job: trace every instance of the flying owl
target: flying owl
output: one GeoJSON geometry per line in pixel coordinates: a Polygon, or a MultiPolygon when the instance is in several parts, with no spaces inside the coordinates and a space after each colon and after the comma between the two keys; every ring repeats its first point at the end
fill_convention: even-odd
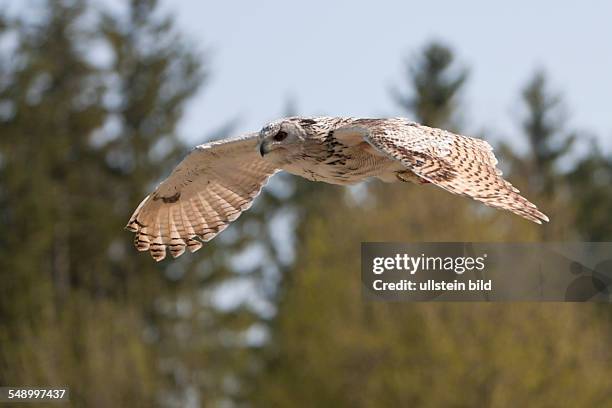
{"type": "Polygon", "coordinates": [[[281,170],[315,181],[344,185],[353,184],[373,177],[389,182],[430,183],[454,194],[468,196],[489,206],[510,211],[538,224],[549,219],[536,206],[520,195],[518,190],[502,178],[491,146],[485,141],[414,123],[402,118],[375,119],[325,117],[291,117],[272,122],[260,131],[197,146],[150,195],[145,198],[135,210],[125,229],[135,232],[135,246],[140,251],[149,251],[156,261],[164,260],[168,248],[173,257],[179,257],[186,249],[195,252],[248,209],[271,175],[281,170]]]}

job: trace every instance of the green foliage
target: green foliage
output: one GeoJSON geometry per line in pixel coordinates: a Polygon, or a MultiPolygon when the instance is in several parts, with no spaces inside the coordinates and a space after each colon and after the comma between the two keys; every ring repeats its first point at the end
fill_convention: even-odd
{"type": "MultiPolygon", "coordinates": [[[[346,406],[367,407],[390,406],[560,406],[586,406],[611,403],[605,380],[577,381],[596,372],[598,379],[607,376],[612,356],[605,348],[610,339],[608,320],[600,315],[601,308],[594,305],[520,304],[413,304],[364,302],[361,297],[359,242],[488,241],[527,242],[547,238],[564,240],[576,235],[572,206],[582,201],[561,194],[562,188],[549,197],[537,186],[530,186],[528,175],[512,167],[511,179],[551,215],[554,224],[544,235],[541,227],[504,213],[487,209],[429,186],[368,184],[368,196],[356,200],[342,189],[325,186],[315,187],[316,203],[308,202],[298,230],[299,247],[297,261],[285,287],[268,352],[269,363],[252,397],[257,406],[346,406]],[[574,341],[577,335],[586,342],[580,345],[574,341]]],[[[441,63],[420,64],[418,69],[412,69],[413,95],[399,98],[418,120],[437,126],[449,127],[457,113],[452,102],[465,80],[465,73],[452,77],[452,53],[447,48],[441,63]]],[[[571,142],[555,148],[552,131],[546,123],[552,103],[545,97],[541,81],[535,81],[525,93],[528,103],[527,136],[534,141],[527,155],[515,155],[516,164],[537,161],[549,179],[559,177],[556,163],[568,150],[571,142]]],[[[575,176],[585,189],[593,185],[592,163],[583,162],[575,176]]],[[[600,221],[609,225],[610,215],[598,211],[600,221]]],[[[433,53],[427,48],[420,61],[430,61],[433,53]]]]}
{"type": "MultiPolygon", "coordinates": [[[[594,305],[518,304],[415,304],[364,302],[361,297],[359,240],[416,241],[470,239],[514,241],[529,231],[505,230],[503,225],[454,217],[441,217],[426,220],[431,227],[424,226],[420,216],[427,204],[402,202],[399,192],[395,198],[366,209],[350,205],[341,212],[334,211],[334,203],[320,204],[320,211],[306,223],[302,234],[305,244],[292,275],[292,283],[282,304],[270,353],[270,364],[253,397],[257,406],[344,406],[367,407],[390,406],[483,406],[510,407],[516,404],[542,406],[586,406],[609,401],[605,378],[611,359],[606,345],[609,341],[606,325],[597,318],[597,309],[594,305]],[[594,381],[575,382],[584,375],[591,379],[588,373],[598,373],[594,381]],[[586,341],[583,345],[575,343],[576,336],[586,341]],[[334,212],[334,217],[322,216],[334,212]]],[[[434,200],[428,201],[432,206],[442,198],[442,194],[434,200]]],[[[538,236],[535,230],[530,229],[532,239],[538,236]]]]}
{"type": "Polygon", "coordinates": [[[68,384],[72,390],[73,402],[78,406],[183,406],[194,388],[202,405],[241,400],[258,363],[258,346],[248,341],[249,330],[261,328],[270,317],[246,300],[221,311],[214,299],[223,288],[249,283],[256,291],[257,301],[269,308],[275,293],[273,282],[287,261],[282,262],[267,222],[279,215],[283,195],[274,190],[264,192],[250,212],[201,252],[157,265],[147,254],[138,254],[123,227],[136,205],[188,150],[174,133],[184,106],[206,76],[193,47],[176,32],[171,19],[160,14],[156,0],[132,0],[121,13],[93,7],[85,1],[70,2],[51,0],[42,4],[40,19],[7,19],[6,32],[17,37],[17,50],[6,50],[0,84],[0,202],[3,227],[0,231],[0,273],[4,283],[0,289],[0,384],[68,384]],[[258,253],[255,262],[247,262],[249,250],[258,253]]]}
{"type": "Polygon", "coordinates": [[[612,237],[612,224],[609,219],[612,212],[612,190],[610,186],[612,182],[612,157],[607,157],[603,155],[597,143],[593,142],[589,155],[579,160],[574,169],[570,171],[567,177],[576,206],[575,213],[576,226],[582,239],[589,241],[610,241],[612,237]]]}
{"type": "Polygon", "coordinates": [[[3,108],[0,123],[0,203],[3,227],[0,231],[0,276],[0,384],[24,384],[70,385],[75,406],[152,406],[165,383],[154,357],[160,352],[160,343],[145,333],[160,331],[160,316],[153,301],[167,286],[159,267],[145,257],[134,255],[130,236],[122,230],[128,213],[184,149],[173,132],[185,101],[196,89],[202,76],[195,57],[173,31],[169,21],[154,17],[155,1],[132,1],[129,16],[93,12],[87,2],[50,0],[43,4],[36,19],[8,19],[4,34],[13,34],[17,39],[16,50],[4,55],[0,97],[3,108]],[[93,63],[92,50],[108,51],[110,63],[93,63]]]}

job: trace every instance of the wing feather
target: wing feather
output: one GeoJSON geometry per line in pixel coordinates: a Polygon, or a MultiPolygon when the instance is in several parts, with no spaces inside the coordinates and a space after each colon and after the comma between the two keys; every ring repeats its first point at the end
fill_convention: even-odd
{"type": "Polygon", "coordinates": [[[491,146],[486,141],[456,134],[446,131],[421,125],[398,118],[399,119],[380,120],[370,119],[356,120],[354,125],[363,127],[361,133],[364,140],[391,159],[397,160],[418,176],[452,193],[470,197],[492,207],[510,211],[538,224],[549,220],[547,216],[538,210],[535,205],[519,194],[519,190],[501,176],[502,172],[496,168],[498,162],[491,146]]]}
{"type": "Polygon", "coordinates": [[[213,238],[239,216],[244,210],[248,209],[267,181],[278,169],[261,158],[257,151],[257,132],[235,138],[212,142],[196,147],[151,194],[146,197],[135,210],[125,229],[135,232],[134,244],[139,251],[149,251],[156,262],[164,259],[168,248],[173,258],[182,255],[187,248],[193,253],[202,247],[202,241],[206,242],[213,238]]]}

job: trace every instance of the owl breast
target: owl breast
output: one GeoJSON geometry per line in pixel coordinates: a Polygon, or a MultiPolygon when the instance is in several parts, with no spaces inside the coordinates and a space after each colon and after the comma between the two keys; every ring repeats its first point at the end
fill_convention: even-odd
{"type": "Polygon", "coordinates": [[[383,156],[371,154],[357,146],[351,147],[337,145],[323,153],[317,154],[306,154],[283,168],[284,170],[312,181],[320,181],[332,184],[343,185],[355,184],[371,177],[383,177],[405,169],[402,165],[383,156]]]}

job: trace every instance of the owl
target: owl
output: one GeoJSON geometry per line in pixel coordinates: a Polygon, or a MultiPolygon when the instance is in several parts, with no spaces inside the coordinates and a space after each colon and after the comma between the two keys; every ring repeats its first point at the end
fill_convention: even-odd
{"type": "Polygon", "coordinates": [[[358,183],[370,178],[377,178],[386,182],[409,182],[434,185],[451,193],[470,197],[492,207],[510,211],[528,220],[540,224],[549,220],[510,183],[503,178],[492,148],[486,141],[415,123],[402,118],[373,119],[345,117],[289,117],[267,124],[260,131],[196,146],[157,188],[139,204],[125,228],[135,233],[135,246],[140,251],[149,251],[156,261],[164,260],[168,249],[173,257],[178,257],[187,249],[194,253],[248,209],[271,175],[282,170],[309,180],[344,185],[358,183]]]}

